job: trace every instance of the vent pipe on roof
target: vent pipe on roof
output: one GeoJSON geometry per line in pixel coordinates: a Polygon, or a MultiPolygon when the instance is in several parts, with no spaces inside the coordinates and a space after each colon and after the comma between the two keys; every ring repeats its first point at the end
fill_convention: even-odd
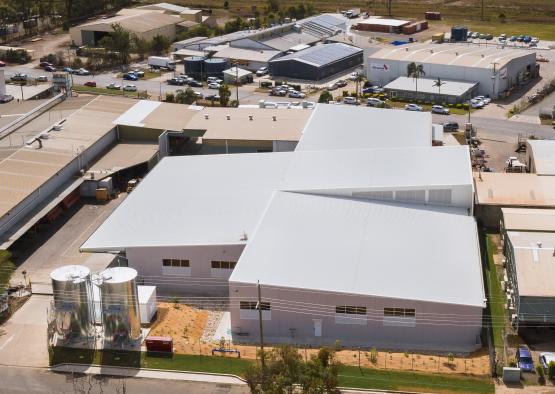
{"type": "Polygon", "coordinates": [[[537,242],[537,244],[538,248],[542,248],[542,242],[537,242]]]}
{"type": "Polygon", "coordinates": [[[249,120],[252,121],[254,117],[253,115],[249,115],[249,120]]]}
{"type": "Polygon", "coordinates": [[[455,52],[455,55],[458,56],[460,54],[457,52],[455,52]]]}
{"type": "Polygon", "coordinates": [[[433,49],[429,51],[431,52],[430,53],[434,54],[432,53],[434,53],[433,49]]]}
{"type": "Polygon", "coordinates": [[[230,120],[231,116],[229,114],[226,116],[227,120],[230,120]]]}
{"type": "Polygon", "coordinates": [[[277,116],[273,115],[275,116],[272,116],[273,121],[276,121],[277,120],[277,116]]]}
{"type": "Polygon", "coordinates": [[[208,120],[209,119],[209,115],[207,114],[205,114],[205,119],[208,120]]]}

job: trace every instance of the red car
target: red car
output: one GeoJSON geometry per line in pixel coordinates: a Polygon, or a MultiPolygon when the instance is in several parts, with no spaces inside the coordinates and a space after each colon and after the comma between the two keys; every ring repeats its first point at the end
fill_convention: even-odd
{"type": "Polygon", "coordinates": [[[96,87],[96,82],[92,81],[87,81],[89,82],[85,82],[84,85],[84,86],[91,87],[96,87]]]}
{"type": "Polygon", "coordinates": [[[0,61],[0,67],[5,67],[6,64],[2,61],[0,61]]]}

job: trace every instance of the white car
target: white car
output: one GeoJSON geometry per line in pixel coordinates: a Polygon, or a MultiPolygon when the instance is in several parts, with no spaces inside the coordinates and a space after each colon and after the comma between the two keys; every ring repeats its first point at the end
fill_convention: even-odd
{"type": "Polygon", "coordinates": [[[86,76],[90,75],[90,72],[87,70],[83,68],[81,68],[76,71],[76,74],[82,76],[86,76]]]}
{"type": "Polygon", "coordinates": [[[208,83],[216,83],[221,84],[223,81],[222,80],[217,78],[218,77],[208,77],[207,80],[208,83]]]}
{"type": "Polygon", "coordinates": [[[367,105],[370,106],[374,107],[378,107],[384,104],[384,101],[381,100],[377,98],[368,98],[367,101],[367,105]]]}
{"type": "Polygon", "coordinates": [[[124,91],[134,92],[138,90],[137,89],[136,85],[130,84],[126,85],[123,88],[124,91]]]}
{"type": "Polygon", "coordinates": [[[220,89],[221,85],[219,83],[215,82],[212,82],[208,84],[208,88],[211,89],[220,89]]]}
{"type": "Polygon", "coordinates": [[[485,105],[489,104],[491,102],[491,98],[483,96],[477,96],[473,98],[476,100],[478,100],[484,102],[485,105]]]}
{"type": "Polygon", "coordinates": [[[108,89],[118,90],[121,89],[121,85],[115,83],[111,83],[105,87],[108,89]]]}
{"type": "Polygon", "coordinates": [[[345,104],[355,105],[358,104],[357,99],[355,97],[347,96],[348,97],[344,97],[343,102],[345,104]]]}
{"type": "Polygon", "coordinates": [[[482,100],[475,99],[471,99],[470,102],[471,108],[475,108],[479,109],[480,108],[484,108],[485,104],[482,100]]]}
{"type": "Polygon", "coordinates": [[[43,75],[39,76],[38,76],[34,79],[38,82],[46,82],[48,81],[47,76],[43,75]]]}
{"type": "Polygon", "coordinates": [[[474,32],[471,37],[471,38],[475,39],[479,38],[480,34],[479,32],[474,32]]]}
{"type": "Polygon", "coordinates": [[[537,37],[533,37],[531,41],[532,44],[537,44],[539,43],[539,39],[537,37]]]}
{"type": "Polygon", "coordinates": [[[268,74],[268,67],[263,67],[259,68],[256,72],[257,77],[258,76],[262,76],[268,74]]]}
{"type": "Polygon", "coordinates": [[[358,73],[352,73],[349,77],[350,80],[352,81],[356,81],[358,77],[358,73]]]}
{"type": "Polygon", "coordinates": [[[440,105],[433,105],[431,111],[432,113],[449,115],[450,113],[449,109],[444,107],[440,105]]]}
{"type": "Polygon", "coordinates": [[[304,98],[307,96],[303,93],[295,90],[289,92],[289,97],[292,98],[304,98]]]}
{"type": "Polygon", "coordinates": [[[539,361],[541,365],[544,369],[546,372],[548,369],[550,361],[551,362],[555,362],[555,353],[551,352],[541,352],[539,355],[539,361]]]}
{"type": "Polygon", "coordinates": [[[416,104],[410,103],[405,105],[405,110],[412,111],[423,111],[423,108],[420,106],[416,104]]]}

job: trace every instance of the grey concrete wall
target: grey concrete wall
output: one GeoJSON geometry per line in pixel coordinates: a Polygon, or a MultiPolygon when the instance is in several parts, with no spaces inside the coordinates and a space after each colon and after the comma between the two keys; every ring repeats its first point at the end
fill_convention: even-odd
{"type": "MultiPolygon", "coordinates": [[[[312,345],[333,345],[337,339],[343,346],[388,349],[452,352],[469,352],[481,347],[480,337],[481,329],[482,308],[476,307],[364,296],[345,295],[322,292],[281,288],[261,287],[262,302],[270,302],[270,314],[266,315],[263,323],[264,339],[268,344],[277,343],[288,343],[312,345]],[[363,324],[341,324],[335,321],[335,307],[340,305],[363,306],[367,307],[367,321],[363,324]],[[383,308],[414,308],[416,312],[416,321],[414,326],[391,326],[384,323],[383,308]],[[322,328],[321,337],[315,336],[315,320],[320,320],[322,328]]],[[[238,303],[242,300],[256,301],[256,286],[247,286],[241,283],[230,283],[229,289],[232,333],[234,342],[245,342],[250,343],[259,341],[259,319],[242,319],[238,303]]]]}
{"type": "Polygon", "coordinates": [[[224,277],[214,277],[211,267],[212,260],[221,260],[238,262],[245,245],[211,245],[209,246],[183,246],[161,247],[140,247],[128,248],[126,252],[129,267],[135,268],[138,272],[139,276],[143,277],[145,285],[158,285],[158,291],[163,294],[182,295],[192,294],[207,295],[225,295],[228,291],[227,280],[231,273],[231,269],[224,277]],[[187,276],[173,275],[164,275],[162,259],[182,259],[190,261],[190,272],[187,272],[187,276]]]}

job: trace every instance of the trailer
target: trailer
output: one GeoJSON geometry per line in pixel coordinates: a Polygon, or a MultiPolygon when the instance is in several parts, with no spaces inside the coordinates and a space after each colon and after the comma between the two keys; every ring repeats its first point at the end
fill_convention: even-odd
{"type": "Polygon", "coordinates": [[[164,68],[172,71],[175,70],[175,62],[169,57],[150,56],[148,59],[148,63],[149,67],[156,69],[164,68]]]}

